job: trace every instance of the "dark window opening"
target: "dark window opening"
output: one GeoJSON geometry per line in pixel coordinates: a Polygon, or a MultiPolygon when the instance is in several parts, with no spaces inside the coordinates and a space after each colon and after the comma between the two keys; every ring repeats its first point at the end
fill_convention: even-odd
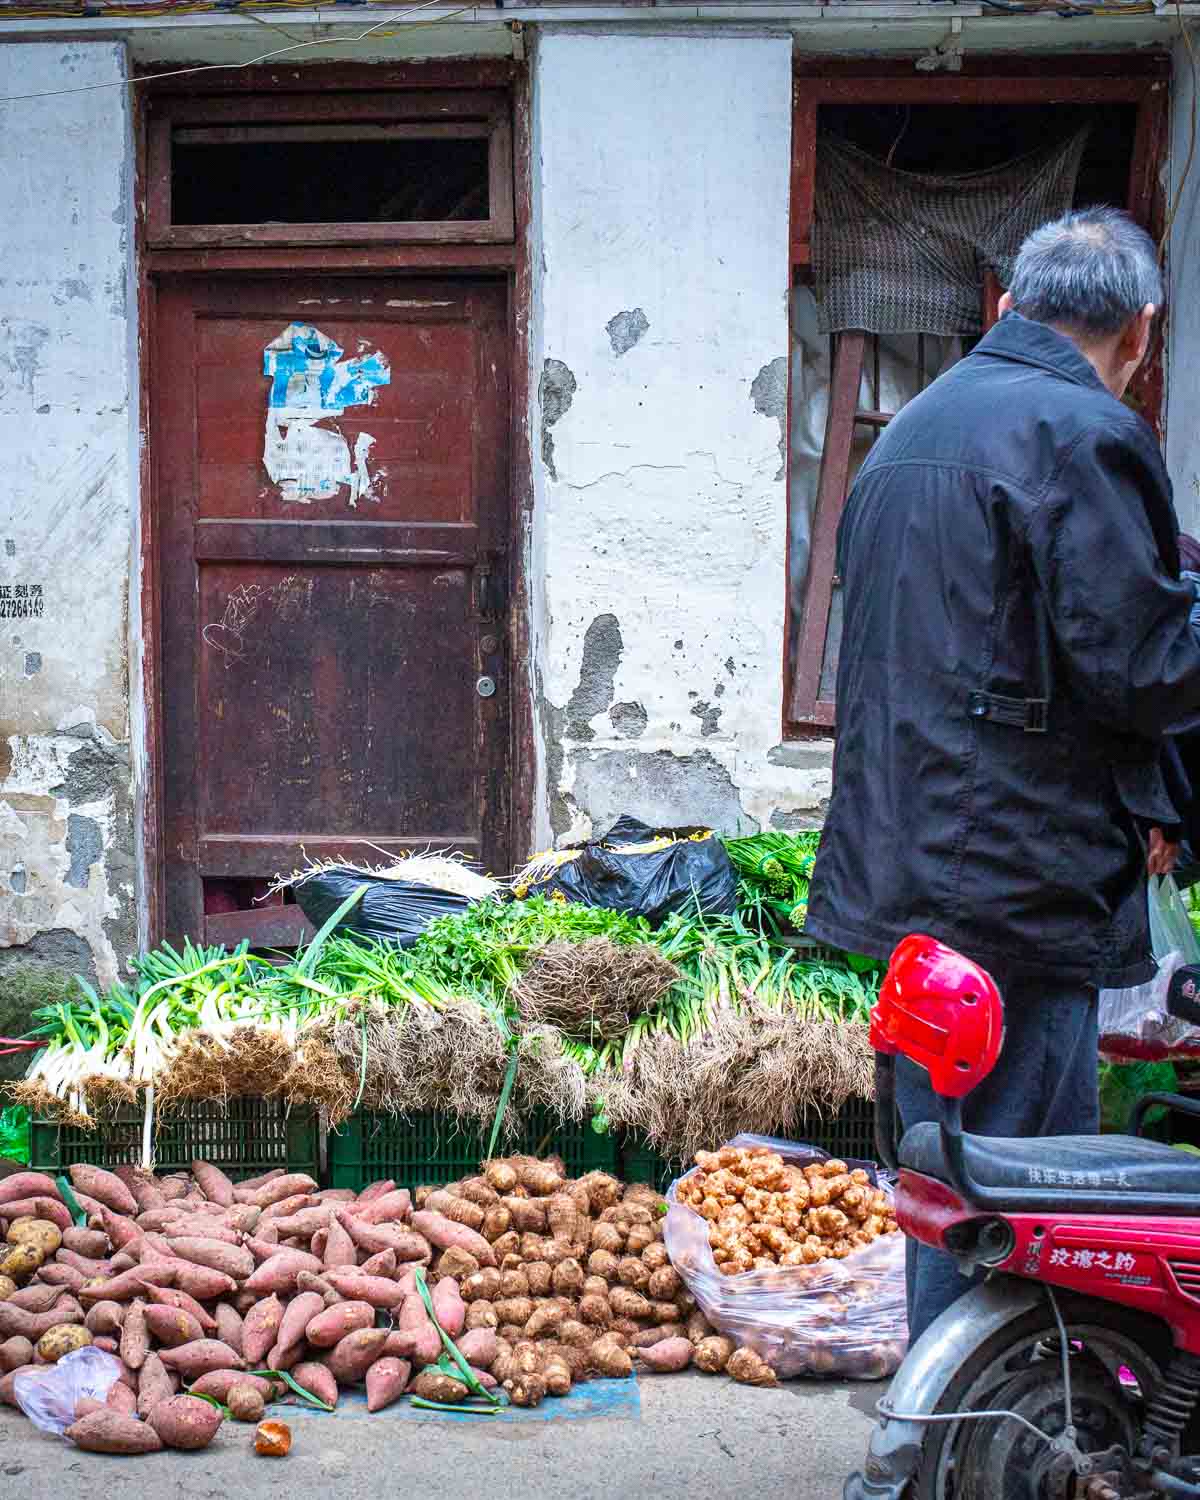
{"type": "MultiPolygon", "coordinates": [[[[376,222],[483,221],[490,217],[489,146],[487,136],[377,139],[387,128],[365,139],[362,127],[348,127],[332,139],[264,139],[252,127],[244,130],[176,130],[171,157],[172,222],[180,225],[287,224],[331,224],[376,222]]],[[[321,133],[327,137],[334,132],[328,126],[321,133]]]]}
{"type": "MultiPolygon", "coordinates": [[[[827,734],[834,721],[835,684],[842,629],[842,601],[833,550],[837,519],[855,474],[890,417],[975,344],[976,336],[951,337],[916,334],[822,334],[810,272],[800,267],[792,291],[789,488],[789,582],[785,734],[827,734]]],[[[837,135],[898,171],[955,174],[994,169],[1090,127],[1073,195],[1075,208],[1104,203],[1124,207],[1129,200],[1138,105],[836,105],[819,108],[817,130],[837,135]]],[[[793,237],[805,242],[810,225],[794,226],[793,237]]]]}

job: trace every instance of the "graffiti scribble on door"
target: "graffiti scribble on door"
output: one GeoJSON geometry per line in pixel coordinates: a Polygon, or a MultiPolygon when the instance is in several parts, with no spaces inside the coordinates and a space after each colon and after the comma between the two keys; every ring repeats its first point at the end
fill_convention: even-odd
{"type": "Polygon", "coordinates": [[[359,431],[352,450],[335,421],[349,407],[370,405],[375,399],[376,388],[390,383],[390,367],[384,354],[375,351],[344,360],[342,346],[310,324],[291,323],[264,349],[264,374],[271,378],[265,429],[264,465],[285,501],[305,503],[335,498],[343,486],[348,488],[350,505],[377,498],[372,492],[374,478],[369,467],[369,455],[375,439],[367,433],[359,431]]]}

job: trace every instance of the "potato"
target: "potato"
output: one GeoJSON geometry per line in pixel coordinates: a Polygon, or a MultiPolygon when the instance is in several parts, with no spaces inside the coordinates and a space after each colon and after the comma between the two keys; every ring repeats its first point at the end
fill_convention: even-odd
{"type": "Polygon", "coordinates": [[[149,1424],[134,1417],[108,1408],[90,1413],[67,1428],[64,1435],[79,1448],[88,1452],[129,1455],[162,1451],[163,1444],[158,1434],[149,1424]]]}
{"type": "Polygon", "coordinates": [[[456,1404],[462,1402],[468,1394],[468,1387],[461,1382],[439,1372],[426,1370],[416,1377],[410,1388],[411,1392],[422,1399],[443,1404],[456,1404]]]}
{"type": "Polygon", "coordinates": [[[546,1382],[541,1373],[517,1374],[505,1382],[505,1387],[514,1406],[530,1408],[540,1405],[546,1394],[546,1382]]]}
{"type": "Polygon", "coordinates": [[[496,1329],[499,1325],[499,1319],[493,1304],[486,1301],[480,1300],[468,1304],[464,1328],[469,1331],[487,1328],[496,1329]]]}
{"type": "Polygon", "coordinates": [[[500,1283],[498,1296],[503,1299],[529,1296],[530,1288],[528,1277],[524,1266],[511,1269],[502,1269],[500,1275],[500,1283]]]}
{"type": "Polygon", "coordinates": [[[536,1306],[529,1297],[515,1297],[517,1298],[499,1299],[493,1305],[499,1324],[513,1324],[523,1328],[533,1315],[536,1306]]]}
{"type": "Polygon", "coordinates": [[[500,1295],[502,1273],[493,1267],[477,1271],[464,1280],[461,1287],[461,1292],[465,1301],[471,1303],[482,1300],[491,1301],[500,1295]]]}
{"type": "Polygon", "coordinates": [[[45,1363],[55,1363],[64,1355],[91,1344],[92,1336],[85,1327],[77,1324],[60,1324],[47,1331],[38,1341],[37,1353],[45,1363]]]}
{"type": "Polygon", "coordinates": [[[572,1374],[570,1366],[562,1357],[557,1355],[549,1358],[544,1362],[541,1374],[548,1395],[560,1397],[568,1395],[572,1385],[572,1374]]]}
{"type": "Polygon", "coordinates": [[[195,1396],[185,1394],[172,1397],[156,1403],[146,1420],[167,1447],[187,1451],[203,1449],[210,1444],[223,1419],[222,1411],[210,1402],[195,1396]]]}
{"type": "Polygon", "coordinates": [[[16,1281],[6,1275],[0,1278],[0,1302],[9,1300],[17,1290],[16,1281]]]}
{"type": "Polygon", "coordinates": [[[609,1378],[624,1378],[632,1373],[632,1360],[613,1335],[606,1335],[593,1344],[589,1353],[590,1362],[597,1373],[609,1378]]]}
{"type": "Polygon", "coordinates": [[[652,1315],[652,1307],[649,1301],[639,1293],[623,1285],[613,1287],[610,1292],[609,1299],[610,1306],[615,1316],[619,1318],[635,1319],[647,1318],[652,1315]]]}
{"type": "Polygon", "coordinates": [[[23,1243],[13,1245],[0,1256],[0,1274],[18,1285],[23,1284],[42,1264],[45,1258],[41,1251],[34,1245],[23,1243]]]}
{"type": "Polygon", "coordinates": [[[695,1345],[694,1362],[699,1369],[707,1373],[720,1373],[724,1371],[731,1356],[735,1351],[736,1345],[732,1339],[718,1335],[711,1335],[702,1339],[695,1345]]]}
{"type": "Polygon", "coordinates": [[[53,1223],[47,1220],[28,1217],[21,1217],[10,1222],[6,1235],[6,1241],[11,1245],[29,1244],[41,1251],[43,1260],[49,1259],[62,1245],[62,1231],[53,1223]]]}
{"type": "Polygon", "coordinates": [[[617,1282],[619,1262],[616,1255],[605,1250],[599,1249],[591,1252],[587,1265],[589,1274],[602,1277],[610,1284],[617,1282]]]}
{"type": "Polygon", "coordinates": [[[245,1382],[239,1382],[230,1389],[226,1401],[231,1416],[235,1421],[257,1423],[262,1420],[265,1410],[265,1403],[262,1395],[255,1387],[245,1382]]]}
{"type": "Polygon", "coordinates": [[[568,1257],[553,1268],[552,1279],[553,1290],[556,1295],[574,1297],[581,1296],[585,1279],[583,1269],[578,1260],[568,1257]]]}
{"type": "Polygon", "coordinates": [[[683,1284],[678,1272],[668,1265],[652,1272],[646,1289],[652,1299],[658,1301],[672,1301],[683,1289],[683,1284]]]}
{"type": "Polygon", "coordinates": [[[608,1298],[594,1295],[585,1295],[579,1303],[579,1317],[582,1322],[606,1329],[612,1321],[612,1311],[608,1298]]]}
{"type": "Polygon", "coordinates": [[[737,1382],[760,1387],[775,1387],[778,1382],[774,1371],[763,1361],[759,1355],[749,1348],[739,1348],[728,1358],[725,1368],[726,1372],[737,1382]]]}

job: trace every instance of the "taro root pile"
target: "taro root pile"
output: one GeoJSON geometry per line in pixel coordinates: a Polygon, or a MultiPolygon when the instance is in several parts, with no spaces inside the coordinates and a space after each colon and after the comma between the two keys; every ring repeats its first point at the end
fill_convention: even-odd
{"type": "Polygon", "coordinates": [[[695,1158],[697,1170],[685,1177],[676,1188],[677,1199],[708,1221],[713,1258],[722,1274],[732,1276],[759,1270],[814,1265],[826,1259],[844,1260],[852,1251],[898,1229],[889,1195],[873,1186],[867,1172],[832,1158],[801,1167],[786,1163],[780,1155],[767,1149],[727,1146],[716,1152],[699,1152],[695,1158]]]}
{"type": "Polygon", "coordinates": [[[670,1265],[662,1237],[662,1199],[649,1186],[627,1187],[604,1173],[570,1181],[560,1159],[513,1158],[488,1162],[478,1176],[440,1188],[399,1189],[388,1180],[361,1190],[319,1190],[312,1178],[279,1170],[236,1185],[211,1163],[160,1178],[133,1168],[71,1167],[74,1198],[88,1220],[78,1228],[52,1177],[27,1171],[0,1181],[0,1403],[15,1405],[14,1378],[91,1344],[119,1358],[122,1373],[100,1408],[88,1401],[67,1435],[86,1450],[130,1453],[206,1446],[221,1423],[218,1401],[238,1420],[259,1423],[266,1405],[284,1393],[281,1371],[330,1408],[349,1387],[365,1386],[369,1410],[381,1410],[407,1394],[450,1404],[467,1398],[467,1386],[438,1367],[445,1330],[486,1390],[502,1385],[514,1405],[532,1406],[590,1377],[697,1368],[763,1384],[758,1357],[715,1334],[670,1265]],[[422,1267],[437,1323],[430,1318],[416,1281],[422,1267]]]}

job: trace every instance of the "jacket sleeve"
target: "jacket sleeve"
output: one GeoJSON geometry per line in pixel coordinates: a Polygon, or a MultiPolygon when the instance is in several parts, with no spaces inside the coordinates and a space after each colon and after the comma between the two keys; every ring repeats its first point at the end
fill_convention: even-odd
{"type": "Polygon", "coordinates": [[[1192,623],[1193,591],[1190,584],[1172,577],[1163,563],[1151,518],[1174,521],[1169,482],[1153,435],[1133,416],[1087,430],[1075,444],[1034,511],[1027,534],[1035,575],[1047,603],[1058,670],[1066,673],[1072,692],[1098,720],[1115,732],[1157,738],[1169,728],[1194,722],[1200,711],[1200,630],[1192,623]]]}

